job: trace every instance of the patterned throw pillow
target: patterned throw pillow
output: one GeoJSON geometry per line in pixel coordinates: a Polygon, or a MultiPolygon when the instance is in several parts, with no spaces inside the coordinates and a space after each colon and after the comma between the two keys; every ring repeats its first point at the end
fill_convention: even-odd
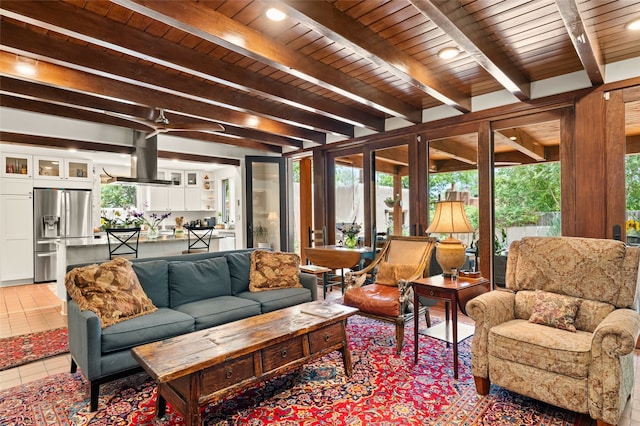
{"type": "Polygon", "coordinates": [[[537,290],[534,309],[529,319],[529,322],[548,326],[573,332],[576,332],[575,324],[575,318],[581,303],[581,299],[537,290]]]}
{"type": "Polygon", "coordinates": [[[249,290],[252,292],[286,288],[302,288],[299,278],[300,268],[300,258],[296,253],[275,252],[264,250],[256,250],[251,253],[250,260],[251,260],[249,290]]]}
{"type": "Polygon", "coordinates": [[[123,258],[116,258],[108,262],[76,268],[67,273],[65,279],[65,286],[72,299],[78,304],[80,309],[93,311],[99,318],[103,329],[109,326],[128,319],[151,313],[157,310],[142,288],[130,261],[123,258]]]}
{"type": "Polygon", "coordinates": [[[397,286],[400,279],[409,279],[415,274],[418,268],[418,265],[412,264],[393,264],[386,262],[381,262],[378,266],[378,270],[376,273],[376,284],[392,286],[397,286]]]}

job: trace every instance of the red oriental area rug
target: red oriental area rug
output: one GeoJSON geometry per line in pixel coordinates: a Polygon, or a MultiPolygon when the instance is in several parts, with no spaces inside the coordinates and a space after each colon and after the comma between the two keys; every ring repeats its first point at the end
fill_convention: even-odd
{"type": "Polygon", "coordinates": [[[69,352],[67,327],[41,332],[0,339],[0,371],[20,366],[32,362],[48,358],[69,352]]]}
{"type": "MultiPolygon", "coordinates": [[[[349,378],[344,375],[340,354],[335,352],[290,373],[272,379],[203,409],[204,424],[209,425],[456,425],[544,425],[563,426],[589,424],[589,419],[575,413],[563,410],[493,387],[490,395],[482,397],[476,394],[470,371],[470,350],[469,339],[460,345],[460,380],[452,379],[452,349],[437,340],[422,337],[418,366],[413,364],[412,327],[407,330],[407,340],[402,356],[395,356],[395,331],[392,325],[356,316],[349,319],[348,330],[353,362],[353,375],[349,378]]],[[[154,381],[142,373],[101,386],[98,412],[89,413],[89,385],[80,373],[66,374],[51,376],[46,379],[0,392],[0,418],[5,419],[7,425],[171,425],[185,425],[184,418],[169,406],[163,419],[154,419],[156,389],[154,381]]]]}

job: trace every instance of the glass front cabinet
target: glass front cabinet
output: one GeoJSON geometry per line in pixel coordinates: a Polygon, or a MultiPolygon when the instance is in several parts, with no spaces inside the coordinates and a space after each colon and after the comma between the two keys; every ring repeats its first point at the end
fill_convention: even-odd
{"type": "Polygon", "coordinates": [[[33,178],[32,167],[32,156],[12,153],[2,153],[2,177],[23,178],[33,178]]]}
{"type": "Polygon", "coordinates": [[[35,171],[35,179],[45,179],[54,180],[61,179],[79,181],[90,181],[92,172],[92,164],[91,160],[73,159],[69,158],[36,156],[34,157],[35,171]]]}

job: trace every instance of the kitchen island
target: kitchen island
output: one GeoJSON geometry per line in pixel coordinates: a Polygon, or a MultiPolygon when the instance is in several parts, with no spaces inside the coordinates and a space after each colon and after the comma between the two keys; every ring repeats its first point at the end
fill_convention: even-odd
{"type": "MultiPolygon", "coordinates": [[[[91,263],[102,263],[109,260],[109,249],[106,235],[101,233],[94,237],[69,239],[56,241],[57,253],[56,295],[64,302],[66,301],[66,289],[64,283],[66,271],[68,265],[91,263]]],[[[188,247],[188,238],[186,233],[182,235],[161,235],[157,238],[149,239],[143,234],[140,235],[138,249],[138,258],[156,257],[181,254],[188,247]]],[[[220,241],[227,236],[214,234],[211,238],[210,251],[214,252],[220,250],[220,241]]],[[[66,303],[62,303],[62,311],[66,314],[66,303]]]]}

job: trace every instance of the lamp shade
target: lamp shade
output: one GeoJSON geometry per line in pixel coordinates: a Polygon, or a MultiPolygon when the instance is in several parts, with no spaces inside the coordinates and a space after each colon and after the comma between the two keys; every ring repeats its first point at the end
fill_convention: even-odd
{"type": "Polygon", "coordinates": [[[429,233],[469,233],[473,231],[464,211],[464,205],[462,201],[439,201],[436,205],[435,215],[426,232],[429,233]]]}

